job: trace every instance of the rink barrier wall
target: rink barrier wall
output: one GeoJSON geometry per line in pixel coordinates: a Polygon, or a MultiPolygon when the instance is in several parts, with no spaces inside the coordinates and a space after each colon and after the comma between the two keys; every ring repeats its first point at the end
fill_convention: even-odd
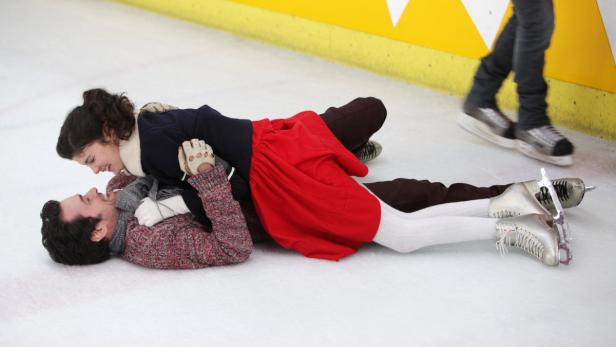
{"type": "MultiPolygon", "coordinates": [[[[410,82],[421,84],[462,96],[468,91],[478,63],[477,59],[417,45],[376,35],[243,4],[227,0],[115,0],[162,14],[180,18],[326,58],[364,68],[410,82]]],[[[555,124],[574,129],[605,139],[616,140],[616,93],[589,87],[548,77],[549,91],[548,100],[550,117],[555,124]]],[[[499,103],[505,108],[517,110],[517,96],[514,82],[509,78],[505,83],[498,96],[499,103]]]]}

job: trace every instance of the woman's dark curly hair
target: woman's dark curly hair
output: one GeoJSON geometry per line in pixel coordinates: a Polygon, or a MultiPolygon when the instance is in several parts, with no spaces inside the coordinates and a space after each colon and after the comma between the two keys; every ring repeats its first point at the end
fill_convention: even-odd
{"type": "Polygon", "coordinates": [[[114,134],[121,140],[128,140],[135,127],[134,104],[123,94],[111,94],[102,89],[92,89],[83,92],[83,104],[73,109],[66,118],[61,128],[56,147],[57,152],[62,158],[71,159],[82,151],[88,145],[96,141],[106,142],[104,136],[114,134]]]}
{"type": "Polygon", "coordinates": [[[110,253],[109,242],[105,240],[97,242],[90,240],[91,234],[99,220],[95,218],[79,218],[70,222],[63,222],[60,218],[60,212],[61,210],[59,201],[49,200],[43,207],[41,212],[42,226],[41,230],[42,238],[42,244],[47,250],[51,258],[56,262],[69,265],[83,265],[100,263],[110,258],[110,253]]]}

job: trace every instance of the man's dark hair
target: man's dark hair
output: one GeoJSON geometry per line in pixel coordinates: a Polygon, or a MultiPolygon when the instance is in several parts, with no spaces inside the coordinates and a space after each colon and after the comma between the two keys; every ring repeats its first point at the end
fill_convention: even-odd
{"type": "Polygon", "coordinates": [[[92,218],[79,218],[70,222],[63,222],[60,218],[61,207],[59,201],[49,200],[43,207],[41,212],[42,226],[41,230],[42,238],[42,244],[47,250],[51,258],[56,262],[69,265],[83,265],[100,263],[110,258],[109,242],[105,240],[97,242],[90,240],[91,234],[100,219],[92,218]]]}

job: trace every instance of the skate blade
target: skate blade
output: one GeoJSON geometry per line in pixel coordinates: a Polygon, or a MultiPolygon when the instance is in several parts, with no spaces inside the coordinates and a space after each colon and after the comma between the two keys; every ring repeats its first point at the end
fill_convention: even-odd
{"type": "Polygon", "coordinates": [[[559,263],[567,266],[571,263],[573,256],[573,254],[570,248],[568,243],[564,244],[559,244],[559,263]]]}
{"type": "Polygon", "coordinates": [[[523,141],[517,140],[515,146],[518,151],[527,156],[538,160],[559,166],[571,166],[573,163],[573,159],[571,155],[565,156],[551,156],[545,155],[539,152],[532,146],[523,141]]]}
{"type": "Polygon", "coordinates": [[[556,211],[556,215],[552,217],[559,234],[559,262],[564,265],[569,265],[573,258],[573,254],[570,247],[571,233],[569,226],[565,218],[565,212],[561,205],[560,201],[551,181],[547,175],[545,168],[541,168],[541,174],[542,178],[537,183],[539,187],[545,187],[547,190],[551,197],[556,211]]]}
{"type": "Polygon", "coordinates": [[[468,131],[490,142],[502,147],[511,149],[515,148],[516,144],[516,140],[512,139],[508,139],[494,134],[489,127],[480,121],[462,112],[458,117],[457,122],[459,126],[468,131]]]}

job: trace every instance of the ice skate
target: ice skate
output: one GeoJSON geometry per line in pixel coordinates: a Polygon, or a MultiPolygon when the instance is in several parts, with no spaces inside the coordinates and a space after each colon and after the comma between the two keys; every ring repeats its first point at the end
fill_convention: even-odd
{"type": "Polygon", "coordinates": [[[463,107],[463,113],[460,114],[457,121],[460,126],[466,130],[486,140],[505,148],[514,148],[516,144],[514,132],[515,127],[515,123],[510,120],[498,107],[479,107],[465,99],[463,107]]]}
{"type": "MultiPolygon", "coordinates": [[[[555,213],[556,209],[547,188],[545,187],[540,187],[537,180],[531,180],[525,182],[515,183],[500,195],[491,199],[489,215],[496,218],[503,218],[532,213],[541,213],[541,211],[532,200],[538,202],[542,207],[548,211],[542,213],[555,213]]],[[[569,208],[577,206],[580,204],[586,192],[596,188],[593,186],[586,186],[582,179],[576,178],[562,178],[556,179],[551,182],[558,197],[559,202],[563,208],[569,208]]]]}
{"type": "MultiPolygon", "coordinates": [[[[586,186],[583,180],[579,178],[561,178],[559,179],[555,179],[551,182],[558,197],[558,199],[563,208],[571,208],[579,205],[584,197],[586,192],[596,188],[593,186],[586,186]]],[[[547,188],[539,186],[536,180],[521,182],[534,197],[547,209],[552,212],[556,212],[555,207],[547,188]]]]}
{"type": "Polygon", "coordinates": [[[559,234],[550,217],[544,214],[530,214],[499,220],[496,225],[497,235],[496,248],[503,254],[507,253],[510,247],[515,247],[538,259],[543,263],[550,266],[556,266],[560,263],[559,246],[559,234]]]}
{"type": "MultiPolygon", "coordinates": [[[[550,227],[558,234],[558,241],[557,245],[560,263],[567,264],[572,260],[572,254],[569,243],[571,239],[570,229],[565,219],[565,213],[560,201],[565,201],[567,206],[576,206],[580,203],[585,191],[594,189],[594,187],[586,188],[581,179],[563,179],[557,180],[561,195],[557,195],[557,190],[547,176],[544,168],[541,169],[542,179],[538,181],[531,181],[514,184],[499,196],[490,199],[489,216],[495,218],[505,218],[528,215],[544,215],[548,220],[552,220],[550,227]],[[552,207],[552,213],[548,211],[548,207],[552,207]],[[537,193],[544,195],[537,197],[537,193]],[[564,197],[566,192],[569,197],[564,197]],[[572,187],[566,187],[568,183],[572,187]],[[546,203],[549,198],[550,204],[546,203]]],[[[508,243],[509,239],[500,242],[508,243]]]]}
{"type": "Polygon", "coordinates": [[[544,168],[541,168],[542,179],[538,183],[540,189],[545,188],[553,201],[554,207],[556,213],[553,217],[554,225],[557,229],[559,236],[559,248],[560,262],[563,264],[568,265],[572,259],[572,253],[570,247],[571,235],[571,231],[565,217],[565,212],[561,204],[555,189],[544,168]]]}
{"type": "Polygon", "coordinates": [[[550,213],[529,190],[524,183],[515,183],[507,188],[503,193],[490,199],[489,209],[488,213],[491,218],[505,218],[531,214],[544,214],[550,217],[550,213]]]}
{"type": "Polygon", "coordinates": [[[380,155],[382,151],[382,145],[376,141],[370,140],[355,152],[354,153],[355,155],[361,162],[366,163],[374,159],[380,155]]]}
{"type": "Polygon", "coordinates": [[[574,147],[570,141],[566,138],[557,130],[549,125],[539,127],[527,130],[523,130],[518,128],[515,131],[515,136],[517,140],[516,147],[520,152],[530,157],[559,166],[568,166],[573,164],[572,155],[574,151],[574,147]]]}

